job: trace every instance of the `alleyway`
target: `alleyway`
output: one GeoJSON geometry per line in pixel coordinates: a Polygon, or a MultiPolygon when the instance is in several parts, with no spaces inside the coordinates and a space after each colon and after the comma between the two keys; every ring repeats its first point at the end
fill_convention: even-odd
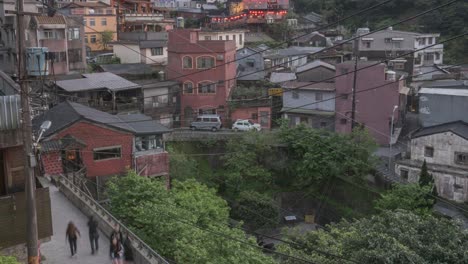
{"type": "Polygon", "coordinates": [[[77,209],[54,185],[49,185],[50,190],[53,225],[53,235],[51,241],[48,242],[41,245],[41,254],[45,256],[46,260],[42,263],[51,264],[77,263],[84,264],[92,264],[111,263],[108,253],[109,253],[109,242],[107,237],[100,233],[99,246],[100,246],[99,251],[96,255],[91,255],[90,242],[88,237],[87,218],[79,209],[77,209]],[[69,221],[73,221],[77,226],[80,231],[82,236],[78,241],[78,246],[77,255],[71,259],[68,243],[65,238],[65,231],[69,221]]]}

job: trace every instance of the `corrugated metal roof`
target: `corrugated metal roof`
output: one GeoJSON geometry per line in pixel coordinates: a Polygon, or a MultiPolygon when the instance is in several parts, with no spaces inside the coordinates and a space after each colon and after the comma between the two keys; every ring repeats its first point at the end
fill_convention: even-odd
{"type": "Polygon", "coordinates": [[[57,81],[56,85],[68,92],[74,92],[92,90],[103,89],[107,89],[113,91],[117,91],[134,89],[142,87],[139,85],[129,81],[117,75],[107,72],[100,73],[84,74],[83,75],[84,78],[69,80],[61,81],[57,81]]]}
{"type": "Polygon", "coordinates": [[[65,18],[61,15],[56,15],[52,17],[46,16],[37,16],[36,18],[38,22],[38,24],[61,24],[65,25],[66,23],[65,18]]]}
{"type": "Polygon", "coordinates": [[[439,95],[458,96],[468,96],[468,90],[464,89],[457,89],[437,88],[422,88],[421,90],[420,88],[419,94],[435,94],[439,95]]]}
{"type": "Polygon", "coordinates": [[[322,66],[330,69],[334,71],[335,70],[335,66],[320,60],[316,60],[301,66],[296,69],[296,73],[298,73],[312,69],[318,67],[322,66]]]}
{"type": "Polygon", "coordinates": [[[295,73],[288,73],[272,72],[270,78],[270,82],[275,83],[279,83],[294,80],[296,80],[296,76],[295,73]]]}
{"type": "Polygon", "coordinates": [[[20,95],[11,95],[9,96],[0,96],[0,130],[12,130],[20,128],[21,124],[20,111],[21,107],[20,100],[20,95]]]}
{"type": "Polygon", "coordinates": [[[412,136],[412,138],[416,138],[420,137],[447,132],[449,131],[462,137],[466,139],[468,139],[468,124],[462,121],[458,121],[454,122],[446,123],[434,126],[422,128],[415,132],[412,136]]]}

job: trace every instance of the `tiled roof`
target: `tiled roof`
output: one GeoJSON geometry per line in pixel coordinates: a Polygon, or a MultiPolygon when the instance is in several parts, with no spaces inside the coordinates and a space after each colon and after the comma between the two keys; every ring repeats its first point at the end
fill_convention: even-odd
{"type": "Polygon", "coordinates": [[[62,103],[61,103],[47,111],[33,120],[33,130],[38,131],[40,126],[45,120],[49,120],[52,124],[51,128],[44,133],[44,138],[52,135],[81,120],[85,120],[135,134],[165,133],[170,131],[169,129],[163,126],[149,117],[142,114],[124,115],[112,115],[87,106],[72,102],[67,101],[62,103]]]}
{"type": "Polygon", "coordinates": [[[428,127],[422,128],[416,131],[412,136],[412,138],[416,138],[430,135],[442,133],[449,132],[449,131],[463,138],[468,140],[468,123],[466,123],[462,121],[458,121],[454,122],[446,123],[442,124],[428,127]]]}
{"type": "Polygon", "coordinates": [[[65,18],[61,15],[56,15],[52,17],[46,16],[37,16],[36,18],[38,22],[38,24],[66,24],[65,18]]]}

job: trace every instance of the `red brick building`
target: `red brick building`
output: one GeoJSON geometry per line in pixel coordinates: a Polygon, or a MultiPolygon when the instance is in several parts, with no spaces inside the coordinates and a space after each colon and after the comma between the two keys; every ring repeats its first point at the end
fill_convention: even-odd
{"type": "Polygon", "coordinates": [[[167,77],[172,80],[180,81],[183,85],[183,91],[181,95],[181,119],[185,125],[189,124],[193,118],[200,114],[219,114],[224,121],[226,121],[228,114],[227,100],[233,87],[235,87],[236,67],[235,59],[236,49],[236,45],[234,40],[199,40],[199,30],[186,29],[184,30],[174,30],[169,32],[168,41],[168,56],[167,77]]]}
{"type": "Polygon", "coordinates": [[[85,170],[87,177],[93,177],[116,175],[125,173],[129,169],[133,169],[143,176],[159,176],[168,175],[169,166],[168,153],[164,151],[164,147],[162,139],[162,134],[170,131],[144,114],[112,115],[73,102],[63,102],[33,120],[33,125],[36,129],[44,120],[49,120],[53,123],[51,127],[44,135],[44,139],[41,145],[41,164],[45,175],[55,175],[85,170]]]}

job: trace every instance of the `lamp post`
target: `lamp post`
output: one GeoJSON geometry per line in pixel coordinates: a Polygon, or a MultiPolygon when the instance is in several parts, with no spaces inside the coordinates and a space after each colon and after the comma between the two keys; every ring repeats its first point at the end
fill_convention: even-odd
{"type": "Polygon", "coordinates": [[[389,171],[390,169],[392,157],[392,146],[393,134],[394,118],[394,114],[397,109],[398,109],[398,105],[395,105],[392,112],[391,123],[390,129],[390,133],[389,150],[390,150],[389,157],[389,163],[388,161],[389,171]]]}

